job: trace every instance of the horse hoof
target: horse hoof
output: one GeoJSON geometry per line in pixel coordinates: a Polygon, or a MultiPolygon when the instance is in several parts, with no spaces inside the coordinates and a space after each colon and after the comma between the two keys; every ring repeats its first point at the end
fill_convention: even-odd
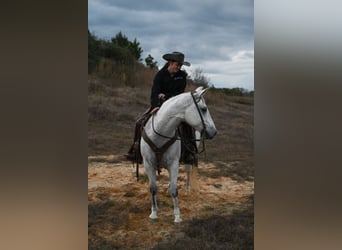
{"type": "Polygon", "coordinates": [[[182,219],[178,217],[179,218],[175,218],[174,223],[181,223],[182,221],[182,219]]]}
{"type": "Polygon", "coordinates": [[[159,219],[158,218],[158,216],[156,214],[152,214],[148,217],[153,220],[159,219]]]}

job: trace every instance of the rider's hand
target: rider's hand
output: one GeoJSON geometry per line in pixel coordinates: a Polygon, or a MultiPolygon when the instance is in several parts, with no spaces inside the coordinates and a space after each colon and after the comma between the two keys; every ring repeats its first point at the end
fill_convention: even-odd
{"type": "Polygon", "coordinates": [[[151,112],[149,113],[154,114],[159,110],[159,107],[154,107],[156,108],[153,108],[151,112]]]}
{"type": "Polygon", "coordinates": [[[165,94],[161,93],[159,95],[158,93],[158,98],[162,100],[163,102],[165,99],[165,94]]]}

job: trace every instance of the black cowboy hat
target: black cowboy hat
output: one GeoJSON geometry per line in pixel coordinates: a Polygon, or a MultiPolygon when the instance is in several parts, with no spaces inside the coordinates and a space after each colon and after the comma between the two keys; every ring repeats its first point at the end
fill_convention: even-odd
{"type": "Polygon", "coordinates": [[[186,66],[190,66],[190,64],[191,63],[184,61],[184,54],[180,52],[174,52],[165,54],[161,57],[164,57],[162,58],[168,61],[173,61],[181,63],[186,66]]]}

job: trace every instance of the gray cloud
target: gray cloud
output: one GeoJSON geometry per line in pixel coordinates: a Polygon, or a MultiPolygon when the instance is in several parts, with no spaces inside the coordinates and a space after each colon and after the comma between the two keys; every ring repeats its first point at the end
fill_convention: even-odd
{"type": "Polygon", "coordinates": [[[186,59],[192,63],[191,69],[185,68],[188,72],[200,67],[205,75],[212,75],[210,82],[216,86],[219,78],[221,87],[230,86],[235,83],[244,88],[253,89],[254,81],[253,61],[254,57],[254,14],[254,6],[252,0],[206,0],[200,1],[194,0],[182,1],[178,0],[170,1],[154,1],[118,0],[114,1],[106,0],[88,0],[88,29],[100,38],[109,39],[121,31],[131,40],[137,38],[143,49],[143,59],[150,53],[158,61],[159,67],[164,64],[162,54],[172,51],[181,51],[186,55],[186,59]],[[243,80],[237,81],[237,74],[232,70],[241,67],[247,67],[240,76],[243,80]],[[245,83],[242,81],[250,81],[245,83]]]}

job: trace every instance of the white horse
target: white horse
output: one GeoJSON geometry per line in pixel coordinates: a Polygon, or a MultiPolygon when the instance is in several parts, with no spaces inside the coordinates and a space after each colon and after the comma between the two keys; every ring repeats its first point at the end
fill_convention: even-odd
{"type": "Polygon", "coordinates": [[[178,205],[178,194],[177,181],[179,169],[179,164],[181,152],[181,142],[177,138],[177,128],[181,122],[185,122],[191,126],[197,131],[201,132],[205,138],[210,139],[216,135],[217,131],[205,102],[203,95],[208,89],[204,89],[199,86],[195,91],[183,93],[167,100],[160,108],[158,112],[151,117],[145,125],[142,134],[142,138],[140,148],[143,159],[143,164],[149,179],[149,185],[152,196],[152,205],[150,219],[157,219],[157,197],[156,173],[160,165],[168,169],[170,183],[169,186],[169,192],[173,199],[174,213],[175,218],[174,222],[178,223],[182,221],[178,205]],[[154,151],[160,151],[157,153],[154,151]]]}

